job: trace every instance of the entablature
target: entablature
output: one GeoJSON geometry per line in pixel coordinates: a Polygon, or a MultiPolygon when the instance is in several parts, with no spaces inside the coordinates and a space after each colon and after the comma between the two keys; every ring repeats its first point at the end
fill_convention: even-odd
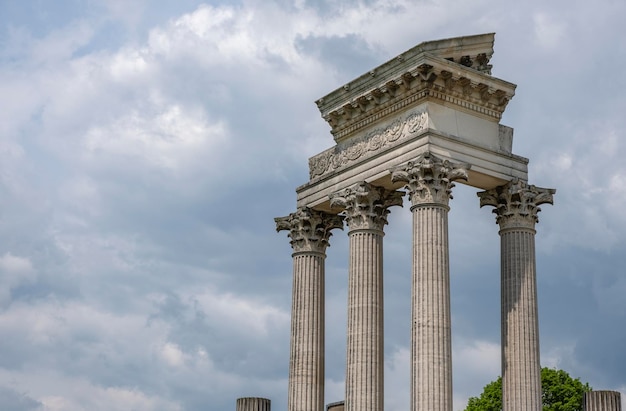
{"type": "Polygon", "coordinates": [[[493,33],[424,43],[415,47],[341,87],[316,101],[322,116],[331,127],[331,132],[338,143],[349,138],[356,132],[372,123],[406,108],[430,100],[434,101],[467,111],[495,122],[499,121],[509,101],[514,95],[516,85],[489,75],[491,66],[487,64],[493,53],[493,33]]]}
{"type": "Polygon", "coordinates": [[[402,187],[402,184],[391,182],[391,170],[427,152],[449,161],[470,164],[471,166],[466,184],[485,190],[504,184],[514,178],[524,181],[528,180],[528,159],[505,151],[494,150],[471,141],[436,130],[426,128],[413,131],[407,138],[401,136],[390,144],[363,154],[335,169],[326,169],[326,172],[313,178],[308,183],[296,188],[298,207],[309,207],[328,212],[333,212],[329,205],[329,195],[352,184],[363,181],[394,190],[402,187]]]}

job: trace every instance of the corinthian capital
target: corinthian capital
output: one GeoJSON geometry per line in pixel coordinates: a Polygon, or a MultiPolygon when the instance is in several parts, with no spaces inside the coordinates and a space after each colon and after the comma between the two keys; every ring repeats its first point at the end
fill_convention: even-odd
{"type": "Polygon", "coordinates": [[[477,193],[480,199],[480,207],[488,205],[496,208],[492,211],[497,215],[496,221],[502,229],[509,228],[528,228],[533,229],[538,220],[539,205],[546,203],[553,204],[553,196],[557,190],[554,189],[542,188],[530,185],[518,179],[514,179],[506,184],[489,190],[477,193]]]}
{"type": "Polygon", "coordinates": [[[394,206],[402,206],[402,199],[403,193],[378,187],[365,182],[361,182],[338,192],[330,196],[330,203],[331,207],[340,207],[344,208],[347,223],[350,230],[361,229],[365,229],[382,230],[387,221],[387,216],[389,213],[389,207],[394,206]]]}
{"type": "Polygon", "coordinates": [[[441,159],[428,152],[426,152],[414,160],[393,170],[391,178],[393,182],[401,181],[407,183],[405,187],[409,193],[412,205],[415,206],[419,204],[432,203],[447,205],[452,197],[451,191],[454,186],[453,181],[461,179],[466,181],[468,177],[469,164],[460,164],[441,159]]]}
{"type": "Polygon", "coordinates": [[[343,217],[338,215],[330,214],[303,207],[285,217],[281,217],[275,218],[277,232],[288,229],[289,233],[290,243],[294,252],[317,252],[324,253],[329,244],[329,239],[331,235],[331,230],[337,228],[343,228],[343,217]]]}

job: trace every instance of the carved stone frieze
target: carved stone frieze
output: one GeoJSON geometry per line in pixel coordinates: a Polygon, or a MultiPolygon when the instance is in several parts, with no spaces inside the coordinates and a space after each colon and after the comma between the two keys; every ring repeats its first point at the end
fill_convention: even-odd
{"type": "Polygon", "coordinates": [[[303,207],[285,217],[281,217],[275,218],[276,226],[276,231],[289,230],[290,243],[294,252],[315,252],[324,253],[329,244],[332,229],[339,228],[343,229],[343,216],[316,211],[307,207],[303,207]]]}
{"type": "Polygon", "coordinates": [[[433,203],[447,205],[452,197],[451,192],[454,185],[453,181],[458,180],[467,180],[468,176],[469,164],[460,164],[441,159],[427,152],[404,165],[392,170],[392,182],[398,181],[407,183],[405,187],[408,191],[413,207],[420,204],[433,203]]]}
{"type": "Polygon", "coordinates": [[[365,229],[378,230],[382,230],[387,223],[387,216],[389,213],[389,207],[394,206],[402,206],[402,198],[404,193],[398,191],[388,190],[382,187],[377,187],[365,182],[361,182],[338,192],[330,196],[330,203],[331,207],[343,207],[346,221],[350,230],[365,229]]]}
{"type": "Polygon", "coordinates": [[[311,179],[330,173],[337,169],[355,162],[370,153],[374,153],[388,148],[394,143],[410,138],[427,129],[428,121],[428,114],[423,111],[414,111],[405,116],[403,119],[398,119],[386,127],[381,129],[376,129],[358,138],[344,142],[309,159],[309,170],[311,179]]]}
{"type": "Polygon", "coordinates": [[[480,199],[480,206],[492,206],[496,208],[492,211],[497,215],[496,221],[502,229],[513,228],[526,228],[533,229],[538,220],[539,205],[546,203],[553,204],[553,196],[557,190],[553,189],[536,187],[518,179],[514,179],[506,184],[493,189],[477,193],[480,199]]]}

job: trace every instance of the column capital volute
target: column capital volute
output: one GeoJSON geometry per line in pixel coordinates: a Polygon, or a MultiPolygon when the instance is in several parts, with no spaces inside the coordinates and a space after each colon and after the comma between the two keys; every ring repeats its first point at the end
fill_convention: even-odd
{"type": "Polygon", "coordinates": [[[415,159],[391,170],[391,176],[392,182],[406,182],[405,187],[409,194],[412,205],[415,206],[422,204],[439,204],[447,206],[451,197],[452,188],[456,185],[452,181],[459,180],[468,180],[468,171],[472,165],[461,163],[457,163],[444,159],[438,157],[429,152],[425,152],[415,159]]]}
{"type": "Polygon", "coordinates": [[[309,252],[324,253],[329,244],[329,239],[332,235],[331,230],[337,228],[343,229],[343,216],[335,214],[331,214],[311,209],[307,207],[303,207],[285,217],[279,217],[275,218],[276,228],[277,232],[288,230],[289,232],[288,236],[294,253],[303,252],[309,252]]]}
{"type": "Polygon", "coordinates": [[[536,187],[518,179],[515,179],[503,185],[492,189],[477,193],[480,200],[480,206],[492,206],[496,208],[492,212],[496,214],[496,223],[499,224],[501,229],[518,228],[534,229],[535,224],[539,221],[538,214],[541,210],[539,205],[544,204],[553,204],[553,196],[557,191],[554,189],[536,187]]]}
{"type": "Polygon", "coordinates": [[[343,208],[346,221],[350,231],[359,230],[383,230],[384,225],[387,224],[387,216],[389,213],[389,207],[394,206],[402,206],[402,198],[404,193],[375,186],[365,182],[360,182],[335,193],[330,196],[330,205],[334,208],[343,208]]]}

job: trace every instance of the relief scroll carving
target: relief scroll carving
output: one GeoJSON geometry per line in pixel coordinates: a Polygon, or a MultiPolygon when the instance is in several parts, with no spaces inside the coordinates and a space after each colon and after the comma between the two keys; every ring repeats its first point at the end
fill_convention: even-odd
{"type": "Polygon", "coordinates": [[[405,116],[404,119],[397,119],[385,128],[373,130],[358,138],[341,143],[332,148],[321,153],[309,159],[310,179],[322,176],[355,162],[362,157],[389,148],[393,143],[407,139],[414,136],[428,128],[428,116],[427,112],[421,111],[415,111],[405,116]]]}

